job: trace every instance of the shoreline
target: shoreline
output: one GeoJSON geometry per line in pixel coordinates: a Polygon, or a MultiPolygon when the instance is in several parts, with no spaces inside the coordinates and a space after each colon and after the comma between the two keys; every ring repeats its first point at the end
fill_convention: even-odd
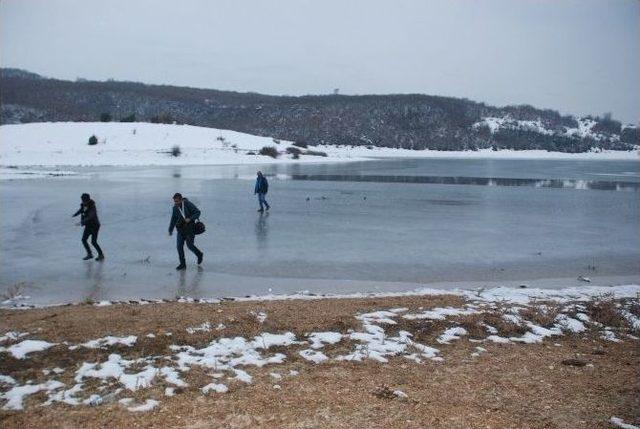
{"type": "MultiPolygon", "coordinates": [[[[217,304],[224,302],[249,302],[253,303],[270,302],[333,300],[403,298],[437,296],[454,296],[465,298],[499,299],[504,302],[527,302],[533,299],[556,299],[561,297],[565,299],[586,300],[599,296],[611,294],[626,298],[640,297],[640,284],[632,283],[625,283],[609,285],[584,283],[578,286],[553,286],[531,287],[527,282],[516,282],[521,286],[510,286],[498,285],[504,282],[494,282],[495,286],[487,286],[447,288],[429,285],[404,291],[375,292],[371,291],[344,293],[316,293],[305,290],[293,293],[233,296],[203,297],[178,296],[174,299],[160,298],[131,297],[112,300],[88,300],[41,304],[25,303],[32,297],[18,294],[0,302],[0,310],[24,310],[69,307],[84,305],[99,307],[128,304],[141,305],[178,303],[217,304]]],[[[461,282],[450,282],[456,284],[461,282]]]]}

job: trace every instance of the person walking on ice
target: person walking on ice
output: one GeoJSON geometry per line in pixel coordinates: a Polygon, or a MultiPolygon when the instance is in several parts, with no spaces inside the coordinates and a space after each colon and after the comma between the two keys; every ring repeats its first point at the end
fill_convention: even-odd
{"type": "Polygon", "coordinates": [[[196,255],[198,266],[203,262],[203,252],[198,249],[194,244],[195,238],[195,222],[199,219],[201,212],[196,206],[187,199],[183,197],[180,193],[176,193],[173,197],[174,204],[169,229],[169,237],[173,234],[174,227],[177,231],[177,248],[179,259],[179,264],[175,270],[182,270],[186,269],[186,264],[184,250],[184,244],[186,243],[188,248],[196,255]]]}
{"type": "Polygon", "coordinates": [[[82,243],[87,253],[83,260],[89,260],[93,258],[92,251],[87,241],[90,236],[91,238],[91,243],[96,250],[98,254],[95,260],[100,261],[104,260],[104,255],[97,241],[100,225],[95,202],[91,199],[89,194],[83,193],[81,196],[81,205],[77,212],[72,215],[73,218],[81,214],[81,221],[76,225],[80,226],[84,226],[84,231],[82,237],[82,243]]]}
{"type": "Polygon", "coordinates": [[[268,191],[269,184],[266,178],[261,171],[257,171],[257,177],[255,186],[254,193],[258,195],[258,199],[260,207],[259,212],[264,212],[265,205],[267,212],[270,208],[270,206],[266,201],[265,197],[268,191]]]}

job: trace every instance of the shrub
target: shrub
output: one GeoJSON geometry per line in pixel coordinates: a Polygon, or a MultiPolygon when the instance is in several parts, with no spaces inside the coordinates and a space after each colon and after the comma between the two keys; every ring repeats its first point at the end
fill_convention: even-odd
{"type": "Polygon", "coordinates": [[[245,154],[248,155],[254,155],[252,156],[256,155],[256,153],[252,151],[249,151],[245,154]]]}
{"type": "Polygon", "coordinates": [[[279,144],[282,142],[278,139],[274,138],[272,139],[274,144],[279,144]]]}
{"type": "Polygon", "coordinates": [[[318,151],[308,150],[303,154],[313,156],[327,157],[328,156],[326,152],[318,151]]]}
{"type": "MultiPolygon", "coordinates": [[[[587,314],[594,320],[602,324],[606,327],[625,327],[626,321],[623,316],[619,313],[614,300],[612,299],[601,299],[603,300],[587,303],[587,314]]],[[[608,298],[607,296],[602,298],[608,298]]]]}
{"type": "Polygon", "coordinates": [[[300,158],[300,154],[298,153],[294,153],[292,158],[294,159],[298,159],[300,158]]]}
{"type": "Polygon", "coordinates": [[[112,116],[108,113],[102,113],[100,116],[100,122],[111,122],[112,118],[112,116]]]}
{"type": "Polygon", "coordinates": [[[219,136],[215,139],[218,141],[223,142],[225,141],[225,137],[223,136],[219,136]]]}
{"type": "Polygon", "coordinates": [[[274,158],[274,159],[278,157],[280,155],[279,154],[276,148],[272,146],[266,146],[262,148],[261,148],[259,152],[260,155],[268,156],[274,158]]]}
{"type": "Polygon", "coordinates": [[[302,148],[306,148],[308,147],[307,143],[301,140],[298,140],[294,142],[293,145],[302,148]]]}
{"type": "Polygon", "coordinates": [[[172,147],[171,151],[171,155],[175,157],[176,157],[180,156],[182,152],[181,151],[180,147],[177,145],[176,145],[172,147]]]}
{"type": "MultiPolygon", "coordinates": [[[[175,123],[176,122],[173,117],[166,113],[161,113],[161,114],[154,116],[150,119],[152,123],[171,124],[175,123]]],[[[135,121],[135,115],[130,115],[133,116],[133,121],[126,121],[122,120],[122,122],[131,122],[135,121]]]]}
{"type": "Polygon", "coordinates": [[[136,118],[135,113],[133,113],[128,116],[124,117],[120,119],[120,122],[135,122],[136,120],[136,118]]]}
{"type": "Polygon", "coordinates": [[[286,152],[290,154],[299,155],[300,155],[302,151],[299,149],[295,147],[289,146],[291,147],[287,147],[286,152]]]}
{"type": "Polygon", "coordinates": [[[97,145],[98,141],[97,137],[94,135],[93,135],[89,138],[88,143],[88,145],[97,145]]]}

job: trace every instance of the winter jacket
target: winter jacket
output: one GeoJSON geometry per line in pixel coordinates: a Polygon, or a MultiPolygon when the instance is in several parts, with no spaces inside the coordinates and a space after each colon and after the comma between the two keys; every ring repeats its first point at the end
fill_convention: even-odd
{"type": "Polygon", "coordinates": [[[188,235],[195,234],[194,225],[195,220],[199,219],[201,212],[196,206],[187,199],[183,198],[182,208],[185,217],[190,219],[189,224],[185,223],[184,219],[178,207],[174,205],[173,207],[171,219],[169,227],[169,234],[173,233],[175,227],[179,233],[183,235],[188,235]]]}
{"type": "Polygon", "coordinates": [[[263,176],[259,176],[256,180],[255,188],[254,193],[259,194],[267,194],[269,185],[267,179],[263,176]]]}
{"type": "Polygon", "coordinates": [[[90,200],[86,203],[82,203],[78,211],[73,214],[73,218],[81,214],[81,225],[87,227],[93,228],[101,226],[98,218],[96,205],[93,200],[90,200]]]}

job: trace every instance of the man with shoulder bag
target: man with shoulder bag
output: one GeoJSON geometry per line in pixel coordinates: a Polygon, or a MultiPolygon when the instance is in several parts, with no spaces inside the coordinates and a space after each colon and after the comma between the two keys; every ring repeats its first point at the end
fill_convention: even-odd
{"type": "Polygon", "coordinates": [[[179,259],[179,264],[175,270],[182,270],[186,269],[186,264],[184,250],[184,243],[196,255],[198,266],[203,262],[203,252],[194,245],[195,235],[204,232],[204,224],[199,223],[200,210],[192,203],[188,199],[183,197],[180,193],[176,193],[173,197],[174,204],[169,229],[169,235],[172,235],[174,228],[177,230],[177,248],[179,259]]]}

